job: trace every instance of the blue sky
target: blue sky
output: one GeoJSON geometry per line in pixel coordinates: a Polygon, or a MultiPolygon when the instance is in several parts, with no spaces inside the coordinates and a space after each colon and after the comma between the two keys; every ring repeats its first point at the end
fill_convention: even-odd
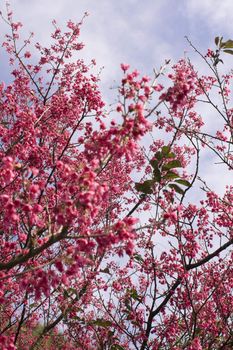
{"type": "MultiPolygon", "coordinates": [[[[202,64],[188,44],[184,37],[186,34],[201,51],[206,52],[208,47],[214,47],[213,43],[215,35],[222,35],[226,39],[233,38],[233,0],[113,0],[10,0],[14,14],[15,20],[20,21],[24,24],[24,33],[34,31],[36,40],[45,43],[50,43],[51,22],[54,18],[62,26],[70,19],[78,22],[86,11],[90,14],[83,26],[80,39],[87,45],[81,55],[88,61],[95,57],[99,68],[104,66],[101,76],[104,97],[109,103],[114,95],[109,89],[112,86],[116,86],[121,77],[120,63],[128,63],[133,67],[145,74],[151,75],[154,68],[158,68],[163,64],[165,59],[170,59],[174,63],[185,54],[191,57],[197,68],[202,69],[202,64]]],[[[218,174],[214,175],[213,169],[209,166],[205,171],[205,175],[213,184],[218,182],[218,174]]],[[[0,56],[1,66],[1,80],[7,79],[7,64],[1,52],[0,56]]],[[[7,31],[7,25],[0,20],[0,35],[7,31]]],[[[5,0],[0,0],[0,8],[4,13],[5,7],[5,0]]],[[[226,174],[226,182],[229,182],[229,178],[226,174]]],[[[233,60],[231,55],[227,60],[233,60]]]]}
{"type": "MultiPolygon", "coordinates": [[[[192,52],[184,38],[185,34],[201,49],[206,49],[211,45],[215,36],[219,34],[231,38],[233,17],[233,2],[229,0],[220,1],[210,0],[107,0],[10,0],[16,20],[22,21],[25,27],[25,31],[34,31],[37,39],[48,43],[52,19],[56,19],[60,24],[64,24],[68,19],[79,21],[85,11],[90,13],[83,26],[82,38],[86,45],[84,56],[89,59],[96,57],[99,67],[105,66],[101,79],[109,86],[112,84],[113,80],[118,78],[119,72],[119,63],[126,62],[148,75],[154,67],[159,67],[166,59],[171,58],[173,62],[184,55],[184,51],[192,52]]],[[[6,28],[4,24],[0,22],[0,32],[4,32],[6,28]]],[[[0,7],[4,10],[5,0],[0,0],[0,7]]]]}
{"type": "MultiPolygon", "coordinates": [[[[25,32],[30,31],[35,32],[37,40],[48,42],[51,29],[51,20],[56,19],[62,26],[69,18],[78,22],[86,11],[90,14],[83,26],[81,37],[86,45],[84,56],[89,59],[95,57],[99,67],[105,66],[101,79],[109,86],[119,77],[119,63],[126,62],[148,75],[154,67],[159,67],[165,60],[171,58],[173,62],[184,55],[184,51],[188,51],[192,55],[191,50],[184,38],[186,34],[199,48],[204,50],[212,45],[214,37],[219,34],[231,38],[233,18],[233,2],[229,0],[220,1],[216,0],[38,0],[10,0],[16,19],[24,23],[25,32]]],[[[6,29],[5,23],[0,22],[0,32],[4,33],[6,29]]],[[[0,0],[0,7],[4,13],[5,1],[0,0]]]]}

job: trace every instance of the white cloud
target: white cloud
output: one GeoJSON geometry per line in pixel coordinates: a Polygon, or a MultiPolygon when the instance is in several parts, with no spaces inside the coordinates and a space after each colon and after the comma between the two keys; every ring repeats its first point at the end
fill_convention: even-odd
{"type": "Polygon", "coordinates": [[[198,16],[198,20],[203,19],[212,31],[221,30],[226,31],[232,34],[233,10],[233,4],[232,0],[226,0],[222,1],[216,0],[190,0],[186,2],[186,8],[191,18],[198,16]]]}
{"type": "MultiPolygon", "coordinates": [[[[26,0],[12,0],[11,3],[16,19],[22,21],[26,30],[35,32],[37,40],[47,43],[50,41],[49,34],[51,30],[51,21],[55,18],[58,22],[62,24],[70,18],[78,22],[82,17],[85,11],[89,12],[90,16],[86,19],[82,29],[81,39],[85,42],[86,46],[84,53],[85,57],[90,59],[95,57],[99,66],[105,66],[105,71],[103,75],[104,80],[114,79],[118,76],[117,72],[120,62],[127,62],[141,69],[148,69],[145,65],[145,61],[153,62],[153,65],[159,65],[161,55],[164,59],[166,54],[171,56],[172,52],[169,43],[163,42],[162,36],[163,10],[165,1],[150,1],[141,2],[133,0],[122,0],[116,1],[101,0],[97,2],[89,0],[81,0],[77,1],[71,0],[59,0],[55,2],[51,0],[30,1],[26,0]]],[[[0,23],[0,29],[4,32],[4,26],[0,23]]]]}
{"type": "MultiPolygon", "coordinates": [[[[206,49],[213,42],[214,34],[232,35],[233,5],[232,0],[182,0],[178,1],[170,0],[146,0],[142,1],[136,0],[55,0],[11,0],[12,7],[16,20],[22,21],[25,27],[25,32],[35,31],[36,40],[46,43],[50,43],[51,21],[55,18],[62,26],[70,18],[75,21],[79,21],[86,10],[91,15],[86,19],[81,32],[81,40],[85,42],[86,46],[82,54],[85,59],[90,60],[95,57],[99,67],[104,66],[105,68],[102,74],[102,87],[104,91],[106,100],[112,100],[112,95],[108,91],[109,87],[114,85],[114,80],[119,81],[121,75],[119,65],[122,61],[129,64],[147,74],[152,72],[153,67],[159,67],[166,58],[172,58],[173,62],[183,55],[183,50],[188,48],[189,54],[193,57],[197,68],[205,72],[206,68],[196,57],[183,38],[185,34],[195,41],[196,45],[206,49]]],[[[218,181],[218,175],[213,175],[217,166],[213,167],[207,166],[205,170],[205,178],[216,184],[216,188],[221,189],[222,183],[218,181]]],[[[202,107],[202,113],[206,113],[206,119],[209,126],[215,115],[202,107]]],[[[0,30],[3,34],[7,30],[4,23],[0,21],[0,30]]],[[[4,9],[4,2],[1,3],[0,8],[4,9]]],[[[226,180],[230,180],[228,176],[222,175],[226,180]]]]}

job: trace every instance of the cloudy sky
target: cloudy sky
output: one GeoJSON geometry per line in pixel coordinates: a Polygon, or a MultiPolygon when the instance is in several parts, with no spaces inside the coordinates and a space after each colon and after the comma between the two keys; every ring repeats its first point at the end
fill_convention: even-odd
{"type": "MultiPolygon", "coordinates": [[[[119,67],[122,62],[129,64],[143,73],[150,75],[154,68],[159,68],[166,58],[173,62],[187,54],[201,69],[201,64],[198,58],[185,40],[184,36],[188,36],[195,46],[204,52],[210,47],[214,47],[213,43],[215,35],[221,35],[226,39],[233,38],[233,0],[100,0],[10,0],[14,14],[15,20],[23,22],[25,33],[34,31],[36,40],[47,44],[50,40],[51,22],[54,18],[62,26],[70,19],[78,22],[86,11],[90,14],[86,19],[81,32],[81,38],[86,46],[82,53],[87,60],[96,59],[99,68],[103,66],[102,77],[102,89],[106,100],[110,99],[111,94],[109,88],[117,84],[113,81],[119,81],[121,74],[119,67]]],[[[1,50],[0,57],[1,67],[1,80],[5,79],[7,64],[1,50]]],[[[218,174],[214,175],[211,167],[204,170],[211,181],[216,182],[218,174]]],[[[0,35],[7,31],[7,25],[0,20],[0,35]]],[[[5,8],[5,0],[0,0],[0,8],[4,14],[5,8]]],[[[228,175],[226,175],[227,183],[229,180],[228,175]]]]}
{"type": "MultiPolygon", "coordinates": [[[[229,0],[136,0],[10,0],[16,19],[24,23],[25,31],[34,31],[37,39],[48,43],[51,29],[51,20],[56,19],[62,26],[69,18],[78,22],[86,11],[91,15],[85,21],[82,32],[82,39],[86,45],[84,56],[90,59],[95,57],[99,66],[105,68],[102,74],[102,80],[106,85],[111,86],[113,80],[118,78],[119,70],[119,63],[124,62],[130,63],[134,67],[147,74],[151,73],[154,67],[158,67],[168,58],[174,61],[183,56],[186,51],[189,55],[192,51],[184,38],[186,34],[196,46],[203,50],[212,45],[213,39],[218,34],[228,37],[233,36],[232,30],[233,16],[233,2],[229,0]]],[[[0,33],[4,33],[6,26],[1,21],[0,26],[0,33]]],[[[0,0],[0,7],[4,13],[5,0],[0,0]]]]}

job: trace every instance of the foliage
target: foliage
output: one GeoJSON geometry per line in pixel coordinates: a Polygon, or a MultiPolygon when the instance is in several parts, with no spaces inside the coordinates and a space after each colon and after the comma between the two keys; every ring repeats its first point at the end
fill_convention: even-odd
{"type": "MultiPolygon", "coordinates": [[[[81,22],[77,24],[69,21],[65,33],[53,21],[52,45],[47,48],[36,42],[37,56],[30,48],[32,35],[22,43],[20,35],[21,23],[13,21],[9,7],[5,20],[11,30],[3,44],[10,57],[12,80],[8,85],[0,84],[0,263],[0,343],[2,349],[124,350],[128,349],[153,350],[172,350],[231,349],[233,344],[232,323],[233,298],[232,293],[233,195],[232,186],[227,186],[222,197],[201,178],[202,169],[217,161],[215,168],[219,175],[233,170],[233,112],[231,97],[232,74],[220,74],[218,68],[222,53],[231,53],[232,41],[216,38],[217,51],[208,50],[206,55],[200,54],[210,73],[200,77],[189,60],[182,59],[166,73],[168,62],[151,78],[130,70],[128,65],[122,64],[123,79],[118,90],[118,102],[113,113],[107,113],[98,86],[99,78],[89,72],[93,63],[88,67],[81,59],[71,59],[73,54],[84,47],[79,40],[81,22]],[[166,77],[170,87],[164,88],[159,81],[161,74],[166,77]],[[197,114],[203,103],[209,106],[208,114],[197,114]],[[208,117],[215,120],[210,126],[208,117]],[[209,163],[202,160],[207,154],[209,163]],[[198,192],[198,202],[194,197],[198,192]]],[[[218,186],[223,187],[220,176],[218,186]]]]}

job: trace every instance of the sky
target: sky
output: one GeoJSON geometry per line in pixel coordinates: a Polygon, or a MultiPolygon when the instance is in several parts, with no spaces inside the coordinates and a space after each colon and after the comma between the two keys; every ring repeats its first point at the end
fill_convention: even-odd
{"type": "MultiPolygon", "coordinates": [[[[219,34],[229,38],[232,34],[233,10],[233,2],[229,0],[220,1],[211,0],[106,0],[11,0],[10,2],[15,15],[15,19],[20,21],[24,24],[25,32],[35,31],[37,41],[49,42],[49,34],[52,28],[51,21],[55,18],[62,26],[69,18],[78,22],[86,11],[90,14],[83,25],[81,39],[85,42],[86,47],[82,54],[88,59],[96,58],[99,67],[105,66],[102,75],[102,81],[105,87],[110,87],[119,76],[119,65],[123,62],[129,63],[133,67],[146,74],[150,74],[154,68],[159,67],[167,59],[174,61],[183,56],[186,51],[192,55],[192,51],[184,37],[186,35],[200,50],[205,50],[212,45],[214,37],[219,34]]],[[[0,33],[5,33],[6,26],[1,20],[0,25],[0,33]]],[[[4,13],[5,0],[0,0],[0,7],[4,13]]]]}
{"type": "MultiPolygon", "coordinates": [[[[154,68],[158,69],[166,59],[171,59],[172,63],[185,56],[189,56],[200,71],[203,67],[199,58],[193,51],[184,37],[187,36],[200,51],[206,52],[209,47],[214,48],[214,37],[218,35],[222,36],[226,39],[233,38],[233,0],[227,0],[106,0],[11,0],[10,2],[16,21],[21,21],[24,25],[25,34],[32,31],[35,33],[35,40],[45,44],[50,42],[51,23],[54,18],[62,26],[70,19],[79,22],[85,12],[90,14],[85,20],[81,32],[81,39],[85,44],[85,48],[80,54],[88,61],[95,57],[98,69],[104,67],[101,74],[101,87],[105,100],[112,100],[113,94],[110,88],[117,85],[121,78],[120,63],[128,63],[133,68],[137,69],[144,74],[151,75],[154,68]]],[[[1,51],[0,56],[1,68],[1,80],[7,79],[7,62],[1,51]]],[[[206,175],[213,184],[218,182],[218,174],[213,172],[212,168],[208,167],[204,170],[206,175]]],[[[0,20],[0,39],[7,30],[6,24],[0,20]]],[[[5,0],[0,0],[0,10],[5,11],[5,0]]],[[[225,174],[224,179],[229,182],[229,175],[225,174]]],[[[226,59],[232,60],[232,56],[226,59]]]]}

